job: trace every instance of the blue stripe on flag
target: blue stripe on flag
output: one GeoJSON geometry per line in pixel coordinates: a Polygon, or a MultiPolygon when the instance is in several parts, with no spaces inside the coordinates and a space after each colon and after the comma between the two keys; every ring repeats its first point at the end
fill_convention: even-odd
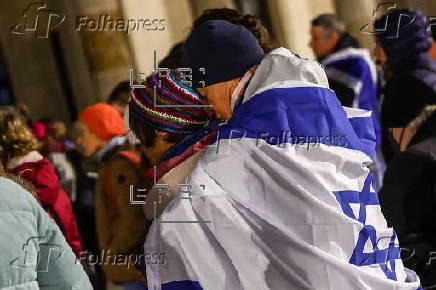
{"type": "MultiPolygon", "coordinates": [[[[368,121],[368,117],[353,117],[355,118],[350,118],[349,120],[357,136],[361,141],[362,142],[367,144],[367,146],[371,146],[374,136],[374,129],[373,129],[375,125],[373,122],[368,121]]],[[[373,112],[371,116],[372,117],[373,117],[375,113],[373,112]]]]}
{"type": "Polygon", "coordinates": [[[379,115],[378,111],[377,96],[377,86],[373,79],[371,71],[370,64],[363,58],[359,56],[352,56],[348,58],[343,59],[326,64],[326,68],[332,67],[361,81],[363,85],[361,89],[358,93],[356,97],[358,100],[358,107],[361,109],[369,110],[373,112],[372,117],[378,142],[379,144],[381,141],[381,137],[379,115]]]}
{"type": "Polygon", "coordinates": [[[339,146],[364,152],[372,158],[375,150],[375,136],[371,117],[359,117],[358,126],[368,132],[356,134],[336,96],[331,90],[320,87],[297,87],[295,88],[276,88],[268,90],[256,95],[235,109],[233,116],[220,130],[218,139],[253,138],[262,139],[272,145],[287,143],[299,144],[304,143],[309,143],[315,140],[319,143],[332,146],[339,146]],[[299,141],[299,137],[304,138],[299,141]]]}
{"type": "Polygon", "coordinates": [[[371,72],[370,67],[366,60],[360,56],[350,56],[350,57],[339,60],[329,63],[325,65],[326,68],[331,67],[333,67],[355,78],[360,80],[362,77],[362,75],[367,73],[371,76],[371,72]]]}
{"type": "MultiPolygon", "coordinates": [[[[161,285],[161,289],[164,290],[203,290],[203,289],[197,281],[184,280],[182,281],[174,281],[166,283],[161,285]]],[[[151,290],[155,290],[153,289],[148,289],[151,290]]]]}

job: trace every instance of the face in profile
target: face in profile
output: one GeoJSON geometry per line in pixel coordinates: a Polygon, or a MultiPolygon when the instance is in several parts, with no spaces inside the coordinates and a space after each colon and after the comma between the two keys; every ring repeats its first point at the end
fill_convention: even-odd
{"type": "Polygon", "coordinates": [[[84,155],[88,157],[93,155],[95,153],[101,148],[104,141],[102,140],[96,135],[88,128],[85,123],[79,120],[74,126],[75,134],[75,142],[80,148],[83,152],[84,155]]]}
{"type": "Polygon", "coordinates": [[[378,37],[375,37],[375,47],[373,50],[373,54],[377,65],[379,65],[383,68],[386,69],[387,67],[387,58],[384,49],[383,49],[379,40],[378,37]]]}
{"type": "Polygon", "coordinates": [[[50,135],[54,138],[58,140],[60,140],[66,136],[66,127],[64,123],[60,121],[54,121],[49,124],[49,127],[50,135]]]}
{"type": "Polygon", "coordinates": [[[339,34],[336,32],[330,32],[326,31],[324,27],[320,26],[312,26],[310,32],[311,37],[309,45],[313,50],[316,57],[319,58],[326,56],[334,50],[339,39],[339,34]]]}
{"type": "Polygon", "coordinates": [[[231,99],[233,91],[237,85],[240,79],[236,79],[232,80],[218,83],[201,88],[197,88],[197,91],[206,99],[206,103],[212,107],[206,108],[209,118],[213,115],[220,121],[224,122],[230,119],[232,115],[231,103],[231,99]]]}

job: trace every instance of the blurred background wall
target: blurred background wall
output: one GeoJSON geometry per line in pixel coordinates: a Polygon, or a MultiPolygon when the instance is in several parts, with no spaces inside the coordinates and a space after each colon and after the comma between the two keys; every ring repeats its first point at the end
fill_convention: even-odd
{"type": "Polygon", "coordinates": [[[190,32],[193,20],[206,9],[228,7],[261,17],[277,43],[305,57],[313,57],[312,50],[308,47],[310,20],[320,13],[337,13],[345,22],[349,31],[368,49],[372,49],[373,43],[372,35],[361,31],[362,26],[370,23],[375,17],[383,14],[383,5],[375,14],[378,4],[394,4],[401,8],[407,7],[419,9],[429,16],[436,16],[436,1],[424,0],[400,0],[396,1],[362,0],[149,0],[47,0],[44,7],[35,7],[35,2],[24,0],[2,1],[0,3],[0,87],[0,104],[25,104],[29,107],[31,116],[36,120],[48,116],[63,120],[69,125],[76,119],[77,113],[87,105],[105,100],[112,89],[118,82],[129,79],[130,70],[146,74],[150,73],[154,66],[154,50],[158,61],[165,57],[174,44],[184,40],[190,32]],[[94,23],[77,28],[78,18],[84,23],[90,19],[97,23],[102,16],[112,19],[158,19],[158,26],[148,30],[140,29],[128,33],[121,31],[103,31],[94,23]],[[31,32],[32,25],[35,21],[35,14],[38,18],[38,27],[31,32]]]}

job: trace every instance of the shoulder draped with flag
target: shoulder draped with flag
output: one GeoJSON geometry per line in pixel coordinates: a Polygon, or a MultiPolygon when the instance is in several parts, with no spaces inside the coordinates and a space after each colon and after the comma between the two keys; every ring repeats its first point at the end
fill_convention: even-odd
{"type": "Polygon", "coordinates": [[[337,51],[331,54],[320,62],[324,67],[332,89],[334,90],[341,101],[341,96],[332,86],[333,83],[346,88],[351,92],[352,98],[342,105],[367,110],[374,112],[372,116],[378,143],[380,142],[380,128],[377,92],[377,75],[376,68],[367,49],[349,47],[337,51]]]}
{"type": "Polygon", "coordinates": [[[375,135],[370,112],[342,107],[333,92],[329,89],[324,71],[316,62],[300,58],[283,48],[279,48],[266,56],[258,66],[244,94],[242,104],[235,108],[233,116],[220,130],[216,142],[209,146],[188,179],[190,193],[183,192],[173,200],[153,223],[145,244],[145,253],[165,255],[165,263],[147,264],[148,286],[157,289],[391,289],[418,289],[421,283],[415,273],[403,267],[397,238],[393,228],[388,228],[381,212],[373,178],[368,167],[375,152],[375,135]]]}

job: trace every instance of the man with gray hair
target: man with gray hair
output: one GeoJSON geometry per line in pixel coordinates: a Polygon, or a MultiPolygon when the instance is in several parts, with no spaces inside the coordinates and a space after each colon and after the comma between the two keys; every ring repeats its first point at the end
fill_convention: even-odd
{"type": "MultiPolygon", "coordinates": [[[[349,56],[355,56],[358,52],[365,56],[362,51],[358,49],[359,45],[358,41],[345,31],[345,25],[336,14],[321,14],[312,20],[310,45],[315,55],[319,62],[328,66],[331,62],[330,59],[336,59],[338,55],[349,56]]],[[[333,89],[341,102],[341,104],[348,107],[352,107],[356,99],[356,82],[350,83],[346,81],[347,79],[344,73],[348,74],[348,72],[340,68],[341,74],[336,70],[327,70],[327,75],[329,80],[330,88],[333,89]]],[[[347,67],[351,70],[354,67],[347,67]]]]}

